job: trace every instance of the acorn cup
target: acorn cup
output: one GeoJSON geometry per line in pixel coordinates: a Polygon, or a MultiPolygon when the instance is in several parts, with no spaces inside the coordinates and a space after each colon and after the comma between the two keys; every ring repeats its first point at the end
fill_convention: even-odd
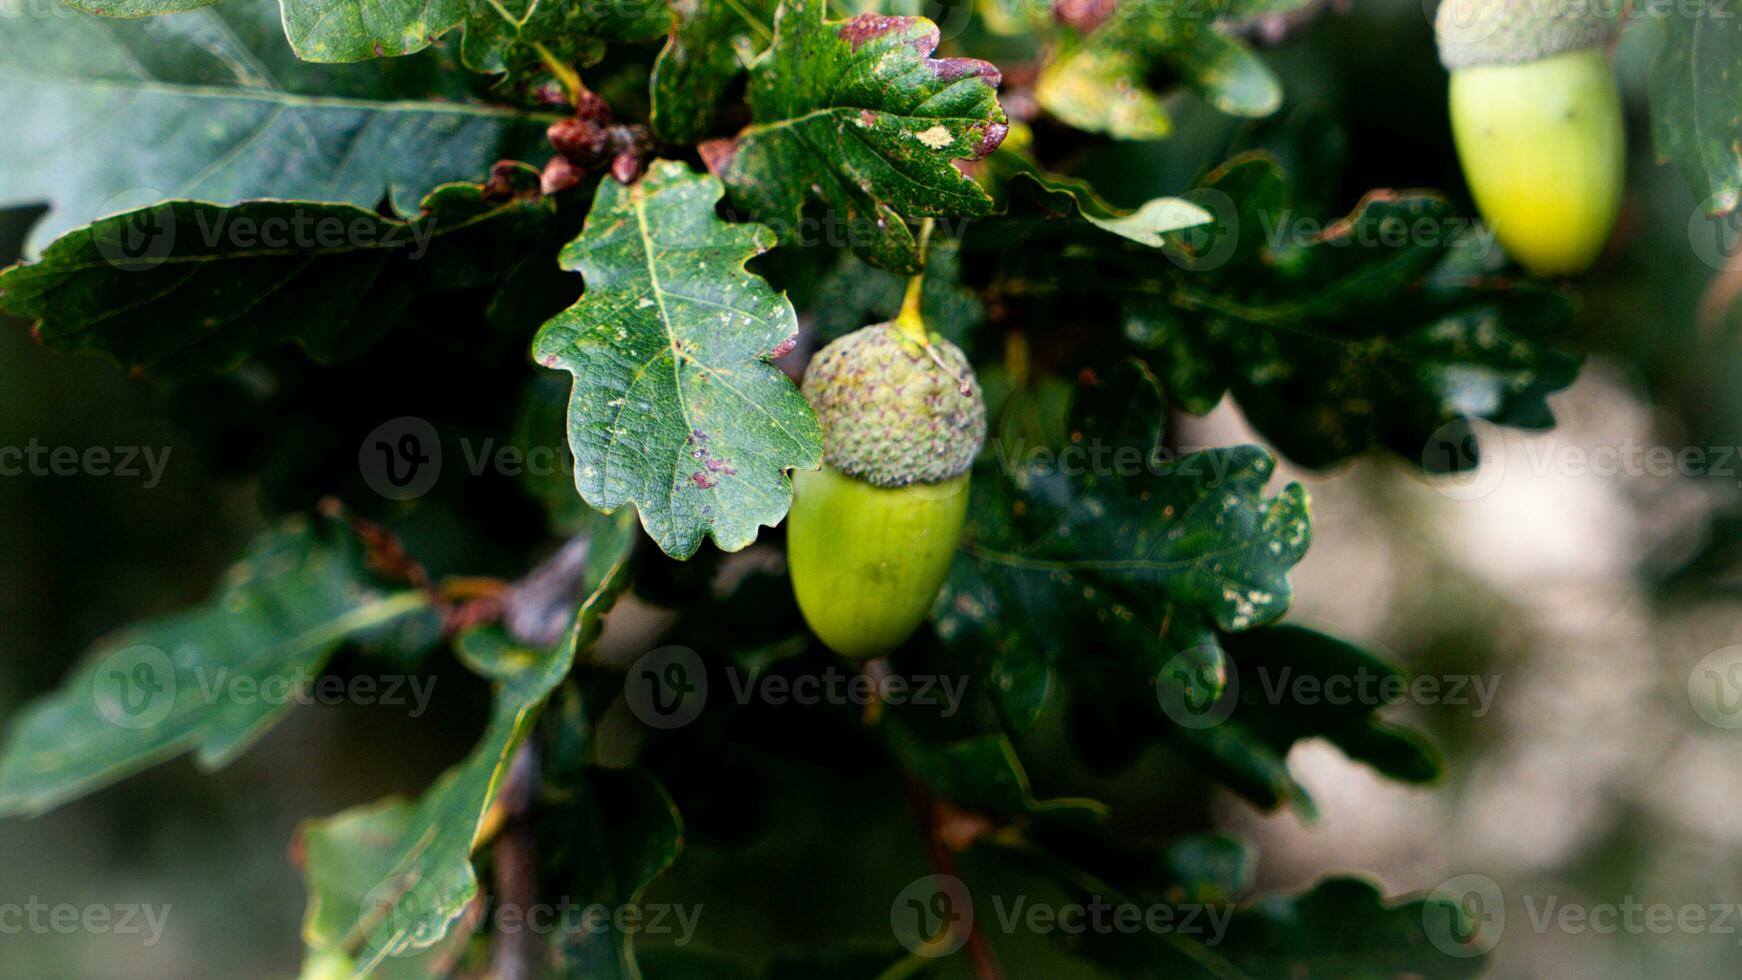
{"type": "Polygon", "coordinates": [[[1546,277],[1582,274],[1597,260],[1612,234],[1622,201],[1625,141],[1620,97],[1606,52],[1618,26],[1614,6],[1595,3],[1552,3],[1541,0],[1443,0],[1435,21],[1441,62],[1451,71],[1450,104],[1453,131],[1462,167],[1479,210],[1506,251],[1530,272],[1546,277]]]}
{"type": "Polygon", "coordinates": [[[986,437],[986,414],[982,392],[967,359],[955,345],[926,329],[913,301],[896,322],[868,326],[831,343],[816,354],[804,375],[802,390],[819,417],[824,437],[824,467],[795,473],[787,536],[789,568],[798,604],[813,632],[834,651],[853,660],[884,656],[900,646],[924,621],[949,570],[962,535],[969,497],[969,471],[986,437]]]}

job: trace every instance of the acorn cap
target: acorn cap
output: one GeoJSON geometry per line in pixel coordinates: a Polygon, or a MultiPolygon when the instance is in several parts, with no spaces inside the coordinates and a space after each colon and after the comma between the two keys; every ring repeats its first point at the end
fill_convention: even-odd
{"type": "Polygon", "coordinates": [[[968,471],[983,444],[987,428],[983,394],[968,361],[958,347],[934,333],[922,345],[891,322],[864,327],[827,345],[814,356],[805,373],[802,388],[824,430],[824,461],[838,471],[880,487],[899,487],[917,483],[939,483],[968,471]]]}
{"type": "Polygon", "coordinates": [[[1434,22],[1441,62],[1450,70],[1489,65],[1522,65],[1571,51],[1600,47],[1608,44],[1619,24],[1620,0],[1442,0],[1434,22]]]}

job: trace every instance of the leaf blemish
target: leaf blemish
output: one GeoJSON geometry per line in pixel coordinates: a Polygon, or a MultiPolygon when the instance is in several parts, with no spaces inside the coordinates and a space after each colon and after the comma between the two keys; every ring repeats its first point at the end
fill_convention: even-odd
{"type": "Polygon", "coordinates": [[[882,36],[906,25],[913,18],[870,14],[862,14],[851,19],[841,26],[837,32],[839,37],[849,42],[856,53],[866,42],[882,36]]]}

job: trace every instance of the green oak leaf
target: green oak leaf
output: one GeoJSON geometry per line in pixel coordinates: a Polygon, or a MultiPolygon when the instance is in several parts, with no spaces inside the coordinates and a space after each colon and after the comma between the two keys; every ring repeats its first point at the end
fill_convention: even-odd
{"type": "Polygon", "coordinates": [[[1289,771],[1286,760],[1295,743],[1311,738],[1324,738],[1353,760],[1368,764],[1382,775],[1401,782],[1426,783],[1438,778],[1441,768],[1437,754],[1420,735],[1379,717],[1386,685],[1405,682],[1401,670],[1355,645],[1305,628],[1285,625],[1220,637],[1233,678],[1218,695],[1227,701],[1204,709],[1204,717],[1214,724],[1169,725],[1169,736],[1185,744],[1198,766],[1263,809],[1287,803],[1309,817],[1316,812],[1310,796],[1289,771]],[[1347,699],[1298,699],[1292,693],[1299,689],[1353,691],[1347,699]]]}
{"type": "Polygon", "coordinates": [[[397,827],[391,827],[394,804],[378,804],[364,811],[353,810],[303,828],[319,842],[362,821],[375,830],[397,830],[378,848],[348,855],[352,863],[334,869],[324,861],[310,865],[311,898],[303,932],[313,951],[337,950],[352,958],[357,976],[367,976],[383,963],[408,952],[415,954],[439,943],[478,894],[478,882],[470,855],[517,746],[524,740],[546,697],[566,676],[575,651],[571,643],[557,651],[541,652],[518,648],[499,629],[489,628],[464,635],[457,647],[463,663],[495,682],[496,692],[491,716],[483,737],[468,758],[443,776],[412,808],[397,827]]]}
{"type": "Polygon", "coordinates": [[[550,651],[529,650],[514,643],[500,627],[478,628],[459,637],[456,650],[463,665],[495,684],[491,718],[477,748],[413,804],[393,799],[306,824],[300,830],[311,892],[303,931],[311,962],[341,958],[361,977],[383,967],[381,974],[394,975],[443,956],[452,927],[479,894],[471,856],[515,750],[523,743],[549,696],[568,675],[579,654],[595,642],[604,616],[627,587],[635,536],[627,521],[601,522],[593,529],[573,623],[562,646],[550,651]]]}
{"type": "MultiPolygon", "coordinates": [[[[1236,116],[1261,117],[1271,114],[1281,105],[1281,86],[1261,59],[1223,29],[1207,8],[1183,4],[1160,4],[1126,0],[1115,7],[1110,17],[1085,38],[1069,46],[1043,70],[1034,91],[1044,109],[1073,127],[1125,139],[1156,139],[1168,135],[1172,128],[1163,96],[1148,85],[1149,78],[1163,66],[1220,111],[1236,116]]],[[[1298,6],[1301,0],[1283,0],[1277,3],[1240,4],[1238,10],[1216,12],[1243,15],[1298,6]]]]}
{"type": "Polygon", "coordinates": [[[214,5],[222,0],[63,0],[68,6],[89,14],[117,18],[136,18],[189,11],[214,5]]]}
{"type": "Polygon", "coordinates": [[[492,73],[519,73],[551,61],[566,64],[593,64],[603,56],[608,41],[651,41],[666,37],[672,26],[672,13],[664,3],[647,0],[608,3],[601,0],[467,0],[466,30],[461,52],[466,64],[474,70],[492,73]]]}
{"type": "Polygon", "coordinates": [[[993,65],[972,59],[931,59],[939,39],[938,26],[923,18],[863,15],[844,21],[828,21],[823,0],[785,0],[778,17],[774,42],[750,73],[749,96],[754,122],[734,138],[702,144],[703,159],[730,189],[734,202],[777,230],[781,243],[806,242],[811,236],[800,218],[808,200],[825,203],[855,249],[875,266],[910,274],[920,271],[918,240],[907,222],[919,218],[978,217],[990,212],[990,197],[955,167],[954,160],[980,159],[1000,145],[1008,126],[995,92],[1002,77],[993,65]]]}
{"type": "Polygon", "coordinates": [[[168,198],[225,204],[258,198],[321,200],[374,208],[387,196],[401,215],[442,183],[483,179],[494,160],[548,152],[542,132],[557,116],[470,101],[456,73],[445,71],[436,53],[393,62],[327,67],[303,64],[285,48],[276,8],[269,0],[234,0],[221,6],[141,22],[79,14],[11,19],[0,33],[0,101],[9,106],[10,138],[0,143],[0,207],[45,202],[52,206],[27,245],[28,255],[71,228],[168,198]]]}
{"type": "Polygon", "coordinates": [[[714,121],[717,105],[733,81],[752,64],[773,40],[773,24],[777,0],[671,0],[674,22],[670,39],[655,63],[651,84],[652,111],[650,122],[655,134],[673,143],[692,143],[706,136],[714,121]]]}
{"type": "Polygon", "coordinates": [[[456,27],[465,27],[461,58],[473,70],[495,74],[515,71],[547,61],[590,64],[598,61],[608,40],[647,41],[665,36],[672,20],[663,3],[641,1],[612,3],[595,0],[381,0],[372,4],[351,0],[281,0],[284,32],[298,57],[316,63],[340,63],[413,54],[427,48],[456,27]]]}
{"type": "Polygon", "coordinates": [[[1037,799],[1011,741],[1004,734],[985,734],[941,741],[923,736],[897,716],[890,713],[881,722],[878,729],[904,769],[938,795],[966,807],[990,813],[1045,815],[1070,824],[1094,824],[1106,816],[1107,806],[1095,800],[1084,798],[1037,799]]]}
{"type": "Polygon", "coordinates": [[[1475,241],[1457,239],[1458,220],[1445,199],[1426,192],[1374,192],[1344,219],[1305,226],[1289,208],[1287,182],[1272,159],[1254,154],[1227,163],[1187,197],[1217,213],[1216,224],[1187,233],[1196,251],[1191,261],[1151,264],[1153,278],[1125,277],[1114,289],[1125,294],[1122,313],[1128,338],[1157,354],[1169,395],[1190,412],[1208,412],[1230,391],[1251,423],[1288,458],[1309,467],[1326,467],[1379,444],[1434,469],[1456,469],[1474,460],[1432,458],[1447,426],[1472,418],[1531,429],[1553,425],[1547,396],[1573,382],[1580,360],[1545,343],[1571,319],[1565,298],[1544,288],[1487,279],[1476,265],[1475,241]]]}
{"type": "Polygon", "coordinates": [[[1166,680],[1164,668],[1177,652],[1195,645],[1207,622],[1232,632],[1263,625],[1285,614],[1293,596],[1288,574],[1305,552],[1312,537],[1306,492],[1293,484],[1273,498],[1264,494],[1276,463],[1255,445],[1169,457],[1160,440],[1166,399],[1148,366],[1132,361],[1111,379],[1085,381],[1076,394],[1066,446],[1030,446],[1022,436],[999,431],[992,442],[992,458],[1000,472],[975,480],[967,541],[936,606],[938,630],[948,642],[971,642],[981,649],[988,688],[1007,725],[1021,732],[1033,725],[1054,693],[1057,669],[1075,638],[1090,628],[1107,636],[1107,649],[1123,651],[1116,661],[1109,652],[1082,665],[1129,674],[1124,681],[1153,687],[1166,680]]]}
{"type": "Polygon", "coordinates": [[[493,284],[505,277],[527,243],[549,238],[555,205],[540,196],[538,171],[523,166],[511,174],[516,190],[504,199],[486,196],[481,185],[448,185],[434,190],[411,221],[395,220],[353,205],[284,201],[251,202],[228,207],[191,201],[171,201],[104,219],[60,237],[43,252],[41,260],[0,271],[0,309],[37,323],[37,334],[48,348],[65,351],[101,351],[154,377],[185,377],[230,370],[250,356],[293,340],[319,361],[356,356],[402,320],[413,300],[432,293],[493,284]]]}
{"type": "MultiPolygon", "coordinates": [[[[348,980],[357,973],[357,963],[341,929],[352,928],[360,939],[364,929],[375,928],[391,913],[394,892],[378,893],[382,870],[390,865],[394,848],[414,830],[414,823],[431,815],[421,811],[420,802],[395,796],[298,825],[293,851],[306,879],[310,898],[305,920],[306,953],[300,980],[348,980]],[[381,917],[365,923],[364,918],[372,911],[381,917]]],[[[379,962],[369,975],[376,980],[418,980],[448,976],[474,933],[462,923],[459,928],[450,928],[445,938],[423,949],[411,950],[379,962]]],[[[462,916],[474,910],[468,906],[462,916]]]]}
{"type": "Polygon", "coordinates": [[[1134,211],[1117,207],[1104,200],[1087,181],[1047,173],[1030,156],[1005,145],[988,158],[989,169],[1015,193],[1020,193],[1034,202],[1044,213],[1078,218],[1101,230],[1152,248],[1163,248],[1175,244],[1176,233],[1213,222],[1215,216],[1196,203],[1177,197],[1162,197],[1146,201],[1134,211]]]}
{"type": "MultiPolygon", "coordinates": [[[[834,268],[818,283],[817,295],[826,298],[813,309],[819,338],[832,340],[869,324],[892,321],[900,311],[908,279],[872,266],[845,250],[834,268]]],[[[928,327],[971,353],[973,348],[971,333],[984,319],[985,310],[975,291],[960,284],[960,245],[955,239],[934,237],[928,245],[926,259],[927,272],[922,285],[922,314],[928,327]]]]}
{"type": "Polygon", "coordinates": [[[773,246],[775,236],[763,226],[724,223],[713,210],[724,192],[717,178],[693,173],[682,163],[658,160],[634,186],[603,182],[581,235],[562,251],[563,266],[582,272],[587,289],[580,302],[544,325],[533,344],[537,362],[575,376],[567,423],[577,489],[590,505],[605,512],[634,502],[649,533],[669,555],[688,558],[708,533],[728,552],[752,543],[760,526],[777,524],[790,506],[791,488],[785,470],[820,466],[821,428],[799,391],[769,360],[797,334],[797,319],[788,300],[744,268],[748,260],[773,246]]]}
{"type": "Polygon", "coordinates": [[[1676,163],[1694,192],[1712,215],[1725,216],[1742,204],[1742,91],[1736,84],[1735,66],[1742,61],[1742,24],[1721,4],[1700,4],[1661,18],[1663,39],[1650,73],[1653,140],[1659,158],[1676,163]]]}
{"type": "MultiPolygon", "coordinates": [[[[683,823],[674,803],[658,780],[642,769],[610,770],[594,766],[584,770],[567,803],[560,808],[562,843],[550,859],[567,881],[566,894],[585,907],[597,903],[613,909],[637,904],[653,880],[675,863],[683,848],[683,823]]],[[[635,930],[620,930],[615,919],[561,931],[553,939],[554,977],[578,980],[638,980],[642,975],[634,948],[635,930]]],[[[673,977],[693,974],[667,973],[673,977]]]]}
{"type": "Polygon", "coordinates": [[[431,600],[421,591],[387,592],[364,571],[360,549],[346,531],[325,519],[314,525],[297,519],[261,536],[227,576],[222,591],[200,607],[139,624],[99,642],[59,690],[26,705],[10,723],[0,763],[0,814],[38,814],[156,763],[191,750],[202,768],[216,769],[230,762],[273,726],[296,702],[296,690],[318,678],[329,657],[346,641],[388,629],[426,610],[431,600]]]}

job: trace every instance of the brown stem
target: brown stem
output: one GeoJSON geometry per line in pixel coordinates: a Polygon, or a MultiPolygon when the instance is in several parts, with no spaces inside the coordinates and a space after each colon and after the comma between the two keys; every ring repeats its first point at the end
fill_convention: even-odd
{"type": "MultiPolygon", "coordinates": [[[[945,826],[949,821],[948,809],[917,780],[909,775],[907,784],[910,802],[933,867],[938,874],[960,879],[954,851],[948,841],[945,826]]],[[[975,916],[970,923],[965,948],[968,955],[973,976],[978,980],[1003,980],[1002,970],[975,916]]]]}
{"type": "Polygon", "coordinates": [[[521,928],[497,931],[491,955],[492,976],[500,980],[534,980],[539,976],[542,952],[538,934],[524,925],[538,900],[536,842],[527,812],[536,782],[536,756],[529,742],[515,752],[497,802],[501,809],[501,826],[493,846],[495,894],[498,924],[511,919],[522,924],[521,928]]]}

